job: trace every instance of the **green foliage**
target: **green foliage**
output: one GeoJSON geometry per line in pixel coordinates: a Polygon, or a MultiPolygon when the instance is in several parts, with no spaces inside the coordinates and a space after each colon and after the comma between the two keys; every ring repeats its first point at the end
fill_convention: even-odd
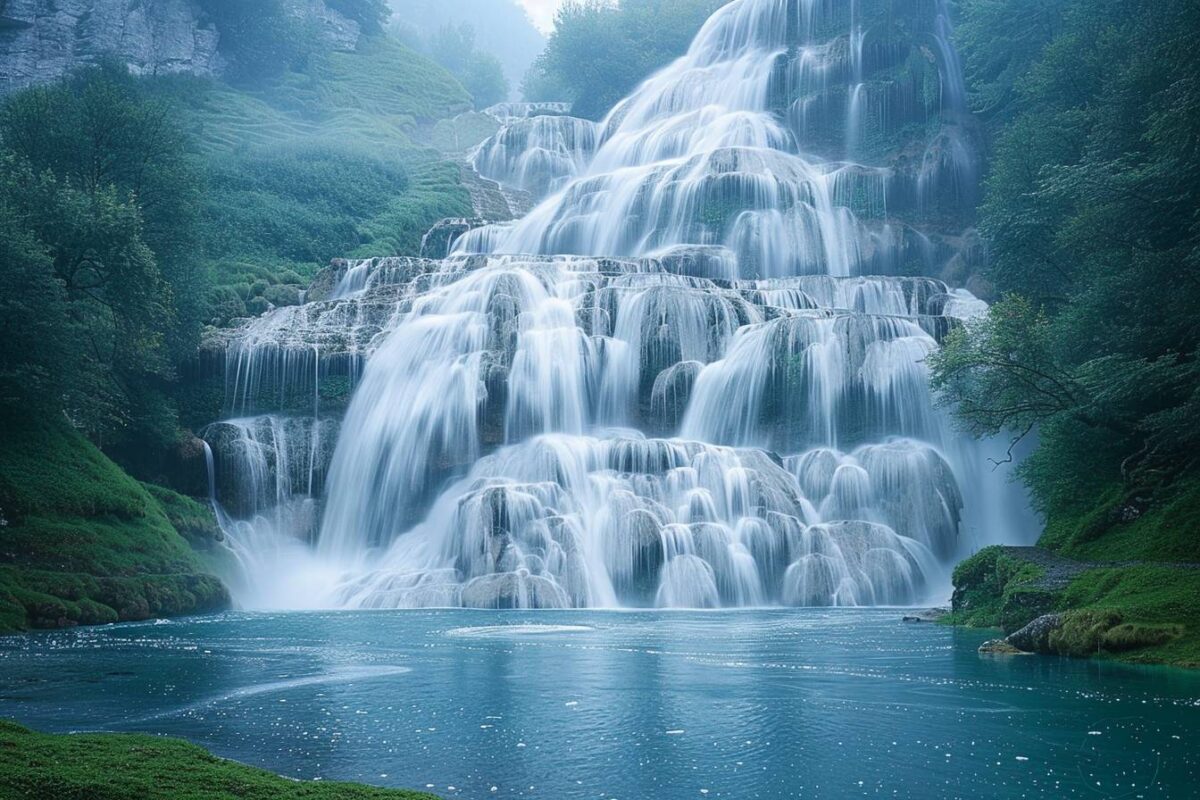
{"type": "Polygon", "coordinates": [[[211,548],[214,543],[223,540],[223,535],[211,506],[204,504],[165,487],[152,484],[143,484],[144,488],[158,504],[177,533],[187,540],[193,549],[200,550],[211,548]]]}
{"type": "MultiPolygon", "coordinates": [[[[10,414],[17,409],[57,410],[61,397],[67,390],[69,378],[77,369],[65,288],[55,274],[51,258],[19,212],[10,206],[5,196],[0,196],[0,264],[4,265],[0,270],[0,407],[10,414]]],[[[12,157],[0,155],[0,173],[11,175],[15,165],[12,157]]]]}
{"type": "Polygon", "coordinates": [[[390,198],[403,194],[408,184],[407,172],[400,163],[347,147],[316,147],[297,143],[210,159],[211,173],[206,227],[208,253],[216,258],[273,257],[284,262],[323,263],[336,256],[346,254],[361,244],[357,221],[371,218],[384,209],[390,198]]]}
{"type": "Polygon", "coordinates": [[[1061,612],[1061,626],[1048,636],[1049,651],[1079,657],[1099,655],[1146,663],[1169,663],[1184,666],[1200,666],[1200,570],[1193,565],[1151,564],[1118,564],[1092,568],[1078,563],[1051,582],[1046,579],[1045,569],[1008,548],[987,548],[958,566],[954,574],[954,611],[943,620],[947,623],[980,627],[999,627],[1010,633],[1043,614],[1061,612]]]}
{"type": "Polygon", "coordinates": [[[0,721],[0,795],[15,800],[41,800],[52,797],[58,800],[227,800],[234,797],[244,800],[436,800],[432,795],[345,783],[296,781],[216,757],[199,747],[176,739],[128,734],[50,735],[35,733],[13,723],[0,721]]]}
{"type": "Polygon", "coordinates": [[[1120,652],[1123,660],[1151,663],[1162,662],[1200,667],[1200,569],[1162,565],[1116,566],[1089,570],[1070,583],[1061,596],[1060,607],[1076,610],[1064,618],[1076,620],[1063,642],[1075,652],[1096,652],[1096,647],[1112,652],[1120,652]],[[1113,623],[1102,631],[1095,648],[1090,638],[1097,615],[1083,616],[1079,612],[1089,611],[1105,613],[1113,623]]]}
{"type": "Polygon", "coordinates": [[[360,232],[364,243],[349,255],[361,258],[402,254],[418,254],[423,235],[439,220],[449,217],[465,217],[471,214],[471,204],[468,192],[461,184],[458,165],[445,162],[434,162],[413,173],[408,191],[394,198],[374,217],[361,225],[360,232]]]}
{"type": "Polygon", "coordinates": [[[433,58],[455,75],[471,95],[476,109],[481,110],[504,100],[509,94],[509,85],[500,62],[494,55],[477,49],[475,42],[475,29],[469,24],[463,23],[458,25],[446,25],[435,31],[428,44],[428,50],[433,58]]]}
{"type": "Polygon", "coordinates": [[[945,619],[947,623],[972,627],[1002,627],[1007,633],[1016,630],[1053,607],[1053,597],[1035,585],[1044,576],[1044,569],[1030,562],[1010,557],[1001,547],[988,547],[959,564],[953,575],[955,589],[952,613],[945,619]]]}
{"type": "Polygon", "coordinates": [[[1062,618],[1062,626],[1049,633],[1048,644],[1051,650],[1060,654],[1073,657],[1086,657],[1098,654],[1108,631],[1121,624],[1123,619],[1122,615],[1116,611],[1105,609],[1081,609],[1065,613],[1062,618]]]}
{"type": "MultiPolygon", "coordinates": [[[[195,241],[198,178],[169,104],[149,96],[122,68],[107,64],[79,72],[61,84],[31,89],[9,98],[0,110],[0,155],[7,167],[0,176],[0,203],[9,209],[6,220],[18,242],[31,240],[50,259],[56,290],[42,277],[27,284],[29,291],[40,292],[55,326],[72,340],[73,352],[36,347],[29,356],[40,360],[40,370],[56,373],[62,391],[54,397],[90,434],[115,441],[134,434],[159,444],[169,438],[175,426],[163,393],[173,374],[172,362],[192,350],[198,336],[202,291],[195,241]]],[[[13,265],[30,263],[24,256],[13,265]]],[[[33,297],[19,301],[35,305],[33,297]]]]}
{"type": "Polygon", "coordinates": [[[194,539],[205,535],[205,508],[159,488],[151,495],[63,420],[9,424],[0,443],[0,563],[0,623],[7,629],[93,623],[216,609],[228,603],[221,581],[212,576],[171,521],[174,517],[194,539]],[[169,515],[155,494],[169,504],[169,515]]]}
{"type": "Polygon", "coordinates": [[[933,360],[935,382],[969,429],[977,433],[1038,431],[1040,447],[1022,470],[1040,509],[1052,519],[1079,515],[1080,496],[1090,500],[1119,485],[1119,494],[1149,501],[1193,470],[1200,447],[1200,367],[1196,357],[1200,334],[1195,308],[1200,307],[1200,218],[1196,214],[1200,161],[1194,121],[1200,117],[1200,52],[1189,42],[1200,21],[1200,6],[1164,0],[1035,3],[1022,0],[964,0],[961,36],[978,107],[985,113],[995,150],[979,222],[992,258],[988,277],[1007,298],[987,318],[950,337],[946,351],[933,360]]]}
{"type": "Polygon", "coordinates": [[[651,73],[684,53],[706,19],[723,4],[725,0],[623,0],[616,4],[595,0],[569,0],[557,13],[554,33],[522,85],[527,100],[572,101],[574,115],[598,120],[651,73]]]}

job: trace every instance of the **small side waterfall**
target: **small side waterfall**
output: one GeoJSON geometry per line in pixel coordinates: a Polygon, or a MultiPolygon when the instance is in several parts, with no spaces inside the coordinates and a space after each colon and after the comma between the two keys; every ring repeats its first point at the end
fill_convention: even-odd
{"type": "Polygon", "coordinates": [[[548,608],[633,606],[856,605],[919,603],[945,589],[948,565],[966,551],[1006,537],[1004,477],[985,468],[982,448],[953,432],[930,396],[925,360],[949,331],[987,306],[936,276],[962,260],[979,174],[948,15],[942,2],[915,3],[901,13],[883,0],[733,0],[710,17],[685,56],[645,82],[599,123],[572,118],[559,106],[512,105],[494,111],[503,128],[470,157],[478,173],[543,199],[530,214],[514,222],[464,229],[447,258],[334,262],[300,307],[276,310],[215,341],[225,365],[231,421],[213,424],[204,435],[215,453],[215,497],[243,566],[246,604],[385,608],[441,606],[548,608]]]}

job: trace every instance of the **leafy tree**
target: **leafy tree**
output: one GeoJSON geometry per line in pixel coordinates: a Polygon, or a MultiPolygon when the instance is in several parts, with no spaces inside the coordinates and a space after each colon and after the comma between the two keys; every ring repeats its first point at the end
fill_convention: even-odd
{"type": "Polygon", "coordinates": [[[1200,179],[1200,57],[1189,38],[1200,23],[1200,7],[1166,0],[1055,2],[1042,9],[1046,17],[1033,35],[1028,19],[996,37],[993,24],[1000,7],[994,0],[964,1],[966,49],[979,95],[986,97],[996,149],[980,221],[991,255],[990,277],[1009,298],[993,308],[988,318],[952,335],[933,362],[935,382],[969,428],[978,433],[1039,431],[1040,446],[1024,472],[1042,508],[1052,514],[1071,503],[1071,488],[1107,482],[1146,497],[1195,467],[1200,447],[1200,371],[1196,351],[1200,338],[1200,217],[1196,212],[1200,179]]]}
{"type": "MultiPolygon", "coordinates": [[[[133,436],[150,445],[174,435],[175,417],[164,397],[174,377],[173,364],[188,352],[198,333],[198,313],[189,313],[203,302],[195,235],[195,176],[185,149],[185,139],[172,122],[170,108],[141,90],[121,67],[109,64],[80,72],[59,84],[31,89],[9,98],[0,111],[0,141],[10,166],[1,201],[9,208],[9,221],[21,221],[16,242],[32,239],[48,260],[66,317],[58,322],[71,336],[70,353],[55,348],[37,349],[29,356],[42,374],[65,375],[59,405],[98,440],[114,442],[133,436]]],[[[51,286],[39,278],[29,285],[47,297],[51,286]]],[[[37,278],[28,258],[17,261],[28,277],[37,278]]]]}
{"type": "Polygon", "coordinates": [[[0,415],[10,420],[30,412],[53,413],[59,410],[67,387],[72,383],[78,366],[64,286],[55,273],[50,255],[34,234],[24,213],[12,203],[19,192],[24,192],[34,180],[26,165],[18,163],[11,153],[0,154],[0,258],[0,415]]]}
{"type": "MultiPolygon", "coordinates": [[[[200,4],[207,17],[213,21],[220,36],[220,48],[232,63],[231,78],[243,82],[255,82],[301,65],[313,54],[317,41],[308,18],[290,13],[284,0],[200,0],[200,4]]],[[[344,6],[366,14],[374,3],[370,0],[345,0],[344,6]]]]}
{"type": "Polygon", "coordinates": [[[152,93],[119,63],[110,62],[71,75],[61,83],[29,89],[10,98],[0,110],[0,140],[36,172],[50,172],[65,186],[91,196],[115,188],[119,196],[137,206],[142,222],[141,237],[153,252],[163,276],[173,289],[183,325],[171,331],[169,342],[174,357],[183,358],[195,347],[205,283],[198,239],[198,220],[203,181],[184,134],[176,122],[176,109],[166,100],[152,93]]]}
{"type": "Polygon", "coordinates": [[[438,29],[430,39],[428,46],[431,55],[457,78],[472,96],[476,109],[482,109],[502,101],[508,96],[509,85],[500,62],[495,56],[477,49],[475,41],[475,30],[471,25],[463,23],[458,25],[445,25],[438,29]]]}
{"type": "Polygon", "coordinates": [[[547,47],[523,82],[526,98],[533,100],[562,100],[572,102],[575,115],[598,119],[651,73],[686,52],[688,46],[707,18],[723,4],[723,0],[623,0],[618,4],[597,0],[571,0],[560,8],[547,47]]]}

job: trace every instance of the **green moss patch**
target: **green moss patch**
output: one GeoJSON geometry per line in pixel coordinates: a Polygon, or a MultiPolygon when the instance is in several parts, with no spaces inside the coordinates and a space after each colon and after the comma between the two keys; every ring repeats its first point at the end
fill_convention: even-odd
{"type": "Polygon", "coordinates": [[[1012,556],[1006,548],[997,546],[986,548],[960,564],[955,570],[953,578],[955,588],[952,613],[943,619],[944,623],[974,627],[999,627],[1010,633],[1020,628],[1036,617],[1053,609],[1055,600],[1054,594],[1038,585],[1045,573],[1044,568],[1032,562],[1012,556]]]}
{"type": "Polygon", "coordinates": [[[1123,660],[1150,663],[1167,663],[1200,668],[1200,569],[1167,565],[1132,565],[1092,569],[1079,576],[1063,591],[1059,608],[1104,612],[1118,615],[1116,623],[1105,628],[1097,649],[1105,652],[1120,653],[1123,660]]]}
{"type": "Polygon", "coordinates": [[[1143,508],[1137,497],[1130,497],[1118,488],[1111,488],[1099,497],[1086,512],[1078,515],[1060,514],[1052,516],[1040,543],[1070,557],[1092,561],[1119,561],[1123,560],[1200,562],[1200,478],[1189,476],[1178,480],[1174,485],[1155,494],[1148,506],[1143,508]]]}
{"type": "Polygon", "coordinates": [[[8,722],[0,721],[0,796],[17,800],[190,800],[314,800],[434,800],[431,795],[401,790],[391,790],[346,783],[295,781],[216,757],[199,747],[174,739],[135,735],[43,735],[8,722]]]}
{"type": "Polygon", "coordinates": [[[215,610],[228,604],[227,591],[188,542],[212,542],[219,534],[207,508],[161,487],[148,489],[125,473],[64,421],[10,425],[0,443],[0,624],[0,632],[31,628],[94,624],[215,610]]]}
{"type": "Polygon", "coordinates": [[[1142,663],[1161,663],[1193,667],[1200,666],[1200,570],[1187,564],[1128,564],[1096,565],[1069,561],[1042,549],[992,547],[961,563],[954,575],[955,590],[952,614],[942,620],[947,623],[980,627],[999,627],[1009,634],[1043,614],[1062,612],[1061,626],[1050,633],[1046,647],[1049,652],[1076,657],[1101,656],[1142,663]]]}

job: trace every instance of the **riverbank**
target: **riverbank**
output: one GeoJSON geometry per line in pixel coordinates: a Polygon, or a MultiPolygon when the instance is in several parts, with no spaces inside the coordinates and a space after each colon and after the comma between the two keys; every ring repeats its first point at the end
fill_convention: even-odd
{"type": "Polygon", "coordinates": [[[1111,562],[1075,560],[1041,547],[995,547],[988,547],[955,568],[952,612],[940,621],[944,624],[1001,629],[1007,636],[984,646],[993,652],[1034,652],[1054,655],[1107,658],[1129,662],[1200,668],[1200,564],[1185,562],[1111,562]]]}
{"type": "Polygon", "coordinates": [[[297,781],[216,757],[201,748],[178,739],[126,734],[49,735],[34,732],[13,723],[0,720],[0,796],[24,800],[215,800],[235,797],[250,800],[437,800],[432,795],[408,791],[376,788],[358,784],[297,781]]]}

